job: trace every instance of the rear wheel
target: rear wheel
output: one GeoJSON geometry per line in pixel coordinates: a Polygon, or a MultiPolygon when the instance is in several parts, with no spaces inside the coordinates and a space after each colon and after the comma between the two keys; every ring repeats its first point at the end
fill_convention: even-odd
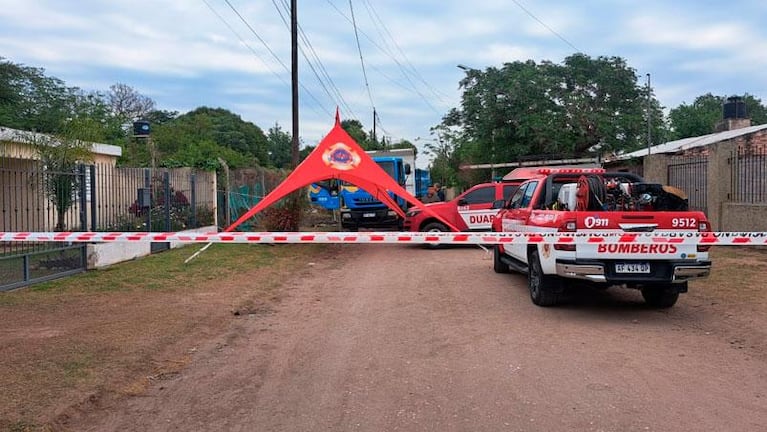
{"type": "Polygon", "coordinates": [[[561,285],[559,277],[544,275],[537,249],[531,251],[529,257],[528,284],[532,302],[536,305],[544,307],[554,305],[558,302],[561,289],[561,285]]]}
{"type": "Polygon", "coordinates": [[[511,273],[508,265],[501,261],[502,254],[498,245],[494,245],[493,250],[493,268],[496,273],[511,273]]]}
{"type": "Polygon", "coordinates": [[[680,291],[680,287],[669,284],[670,285],[653,286],[645,287],[641,289],[642,296],[648,305],[657,308],[670,308],[677,302],[680,291]]]}
{"type": "MultiPolygon", "coordinates": [[[[449,231],[447,227],[443,224],[438,222],[433,222],[428,224],[423,227],[422,232],[430,232],[432,233],[447,232],[449,231]]],[[[435,249],[440,247],[440,243],[427,243],[426,246],[431,249],[435,249]]]]}

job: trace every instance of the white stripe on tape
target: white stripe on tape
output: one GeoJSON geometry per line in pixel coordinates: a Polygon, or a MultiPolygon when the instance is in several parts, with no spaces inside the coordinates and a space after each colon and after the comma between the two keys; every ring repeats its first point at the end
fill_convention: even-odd
{"type": "Polygon", "coordinates": [[[152,242],[211,243],[399,243],[422,244],[498,244],[521,243],[578,243],[657,243],[727,245],[767,245],[767,232],[658,232],[638,233],[612,232],[591,232],[585,233],[555,232],[527,233],[430,232],[219,232],[197,233],[97,232],[0,232],[0,242],[152,242]]]}

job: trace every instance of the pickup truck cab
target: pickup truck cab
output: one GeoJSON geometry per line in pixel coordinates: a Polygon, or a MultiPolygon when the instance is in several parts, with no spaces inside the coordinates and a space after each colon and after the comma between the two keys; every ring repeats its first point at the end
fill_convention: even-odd
{"type": "MultiPolygon", "coordinates": [[[[499,183],[484,183],[476,185],[449,201],[425,204],[430,209],[462,231],[489,231],[493,220],[499,209],[492,204],[500,200],[506,201],[513,195],[521,181],[499,183]]],[[[451,230],[434,217],[421,211],[418,207],[411,207],[406,213],[403,225],[404,231],[415,231],[446,232],[451,230]]]]}
{"type": "MultiPolygon", "coordinates": [[[[512,197],[504,203],[493,223],[493,230],[499,232],[552,232],[605,233],[710,231],[710,226],[703,212],[688,210],[686,194],[676,188],[644,182],[640,177],[629,173],[609,173],[600,168],[585,169],[569,168],[539,168],[539,176],[522,183],[512,197]]],[[[590,243],[560,244],[511,244],[494,246],[494,270],[500,274],[514,270],[527,274],[531,300],[538,306],[550,306],[556,304],[565,288],[585,283],[603,287],[618,285],[640,289],[645,300],[651,306],[664,308],[674,306],[680,293],[687,292],[687,280],[708,276],[711,264],[708,258],[709,246],[692,244],[590,243]]]]}

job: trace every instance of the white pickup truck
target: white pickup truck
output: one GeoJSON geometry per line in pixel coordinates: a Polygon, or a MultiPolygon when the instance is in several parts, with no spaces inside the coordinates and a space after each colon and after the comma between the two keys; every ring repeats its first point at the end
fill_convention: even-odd
{"type": "MultiPolygon", "coordinates": [[[[702,212],[689,210],[685,193],[675,188],[645,182],[638,176],[628,173],[609,173],[600,168],[540,168],[536,177],[521,184],[515,194],[506,202],[496,204],[501,209],[493,222],[493,232],[617,232],[663,232],[710,231],[710,225],[702,212]]],[[[564,289],[582,282],[601,287],[620,285],[641,290],[646,303],[654,307],[667,308],[675,304],[680,293],[687,292],[687,280],[708,276],[711,266],[708,255],[709,246],[692,244],[620,244],[610,243],[588,244],[537,244],[494,245],[494,270],[501,274],[513,270],[526,273],[532,302],[540,306],[551,306],[558,302],[564,289]]]]}

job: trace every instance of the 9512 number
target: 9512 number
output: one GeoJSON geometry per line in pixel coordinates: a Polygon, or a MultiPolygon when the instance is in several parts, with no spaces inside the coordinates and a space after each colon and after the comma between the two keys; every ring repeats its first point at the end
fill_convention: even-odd
{"type": "Polygon", "coordinates": [[[694,218],[672,218],[671,224],[673,228],[697,228],[697,220],[694,218]]]}

